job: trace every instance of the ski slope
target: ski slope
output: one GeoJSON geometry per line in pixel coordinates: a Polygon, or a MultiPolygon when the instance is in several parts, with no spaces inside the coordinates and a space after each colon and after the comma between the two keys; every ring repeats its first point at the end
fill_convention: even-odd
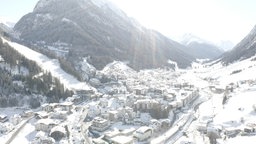
{"type": "Polygon", "coordinates": [[[75,77],[67,73],[63,70],[60,67],[60,65],[57,59],[51,59],[44,55],[38,52],[34,51],[27,47],[14,42],[9,41],[3,38],[3,42],[9,43],[8,44],[20,53],[30,60],[35,61],[44,71],[51,72],[52,75],[57,78],[64,84],[65,88],[73,90],[91,90],[91,89],[95,90],[95,89],[87,84],[88,83],[78,81],[75,77]]]}

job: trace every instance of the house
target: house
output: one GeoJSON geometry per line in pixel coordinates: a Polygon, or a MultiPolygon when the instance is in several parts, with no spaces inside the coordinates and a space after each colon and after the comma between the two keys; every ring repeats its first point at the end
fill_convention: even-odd
{"type": "Polygon", "coordinates": [[[4,122],[8,121],[8,119],[7,115],[0,115],[0,122],[4,123],[4,122]]]}
{"type": "Polygon", "coordinates": [[[55,120],[49,119],[40,119],[40,121],[39,119],[35,125],[35,129],[38,131],[41,131],[48,132],[59,123],[55,120]]]}
{"type": "Polygon", "coordinates": [[[15,125],[19,124],[22,120],[21,116],[17,114],[13,115],[10,119],[10,122],[14,125],[15,125]]]}
{"type": "Polygon", "coordinates": [[[38,111],[40,112],[36,112],[35,115],[37,119],[44,119],[48,118],[49,115],[50,114],[44,111],[38,111]]]}
{"type": "Polygon", "coordinates": [[[61,126],[56,126],[52,128],[50,132],[50,136],[56,140],[57,141],[58,141],[67,136],[67,132],[65,128],[61,126]]]}
{"type": "Polygon", "coordinates": [[[26,118],[34,116],[34,112],[30,110],[26,111],[24,111],[22,115],[22,117],[25,117],[26,118]]]}
{"type": "Polygon", "coordinates": [[[132,137],[124,136],[117,136],[112,138],[111,139],[112,143],[115,144],[133,144],[134,142],[133,138],[132,137]]]}
{"type": "Polygon", "coordinates": [[[143,126],[141,127],[134,132],[133,136],[139,141],[144,141],[150,139],[153,134],[153,132],[152,128],[151,128],[147,126],[143,126]]]}
{"type": "Polygon", "coordinates": [[[100,117],[95,117],[93,120],[92,125],[90,126],[93,130],[100,131],[104,131],[109,128],[110,124],[109,121],[100,117]]]}

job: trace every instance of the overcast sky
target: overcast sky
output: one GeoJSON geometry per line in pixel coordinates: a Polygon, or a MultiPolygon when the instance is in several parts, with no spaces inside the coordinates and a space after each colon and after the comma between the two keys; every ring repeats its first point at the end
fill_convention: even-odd
{"type": "MultiPolygon", "coordinates": [[[[143,25],[149,28],[157,30],[165,35],[177,40],[185,34],[190,33],[205,39],[216,43],[222,40],[229,40],[237,44],[253,27],[256,23],[256,0],[110,0],[127,13],[127,15],[136,19],[143,25]]],[[[25,14],[32,11],[38,0],[1,0],[0,11],[0,17],[4,17],[14,21],[18,21],[25,14]]]]}

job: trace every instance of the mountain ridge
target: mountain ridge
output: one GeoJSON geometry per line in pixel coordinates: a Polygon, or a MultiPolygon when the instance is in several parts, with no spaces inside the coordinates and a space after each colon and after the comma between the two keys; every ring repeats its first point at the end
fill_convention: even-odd
{"type": "Polygon", "coordinates": [[[223,55],[220,60],[222,62],[226,65],[227,65],[236,61],[238,61],[246,59],[251,57],[255,55],[256,53],[256,25],[255,25],[245,38],[240,41],[232,50],[225,53],[223,55]]]}
{"type": "Polygon", "coordinates": [[[121,61],[129,61],[129,65],[137,70],[141,69],[162,67],[168,65],[168,60],[170,59],[178,63],[179,67],[184,68],[189,67],[194,58],[183,49],[185,47],[155,31],[147,29],[135,22],[119,9],[103,0],[65,0],[59,3],[59,0],[50,1],[44,0],[40,0],[36,6],[33,12],[26,15],[15,25],[14,30],[20,33],[20,39],[26,42],[42,46],[46,44],[52,47],[56,47],[59,43],[63,44],[62,47],[68,49],[67,59],[72,59],[71,61],[75,64],[79,59],[89,56],[92,58],[88,61],[94,65],[97,69],[101,69],[109,63],[116,60],[121,61]],[[75,61],[73,57],[77,57],[75,61]]]}

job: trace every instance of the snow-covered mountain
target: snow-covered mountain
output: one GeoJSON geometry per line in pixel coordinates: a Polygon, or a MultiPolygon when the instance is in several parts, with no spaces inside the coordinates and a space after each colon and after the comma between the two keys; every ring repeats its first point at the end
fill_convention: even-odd
{"type": "Polygon", "coordinates": [[[225,53],[221,59],[222,62],[226,64],[232,63],[236,61],[241,61],[239,60],[247,59],[255,55],[256,53],[256,26],[254,26],[254,27],[246,37],[239,43],[230,51],[225,53]]]}
{"type": "Polygon", "coordinates": [[[129,17],[116,6],[105,0],[40,0],[36,6],[33,12],[22,17],[20,21],[16,24],[14,28],[20,35],[20,39],[27,44],[36,44],[43,47],[54,49],[60,49],[58,46],[62,43],[61,48],[69,51],[67,55],[67,59],[72,60],[73,64],[79,63],[79,59],[84,57],[91,56],[90,62],[98,69],[102,69],[106,65],[114,60],[121,61],[129,61],[129,65],[135,69],[152,68],[160,67],[168,64],[168,60],[170,59],[177,62],[178,66],[184,68],[189,66],[194,59],[192,56],[185,51],[183,46],[155,31],[146,29],[133,19],[129,17]]]}
{"type": "Polygon", "coordinates": [[[187,34],[183,36],[181,43],[188,47],[186,50],[192,55],[196,58],[201,59],[213,59],[219,57],[224,51],[220,48],[208,41],[198,37],[191,34],[187,34]]]}

